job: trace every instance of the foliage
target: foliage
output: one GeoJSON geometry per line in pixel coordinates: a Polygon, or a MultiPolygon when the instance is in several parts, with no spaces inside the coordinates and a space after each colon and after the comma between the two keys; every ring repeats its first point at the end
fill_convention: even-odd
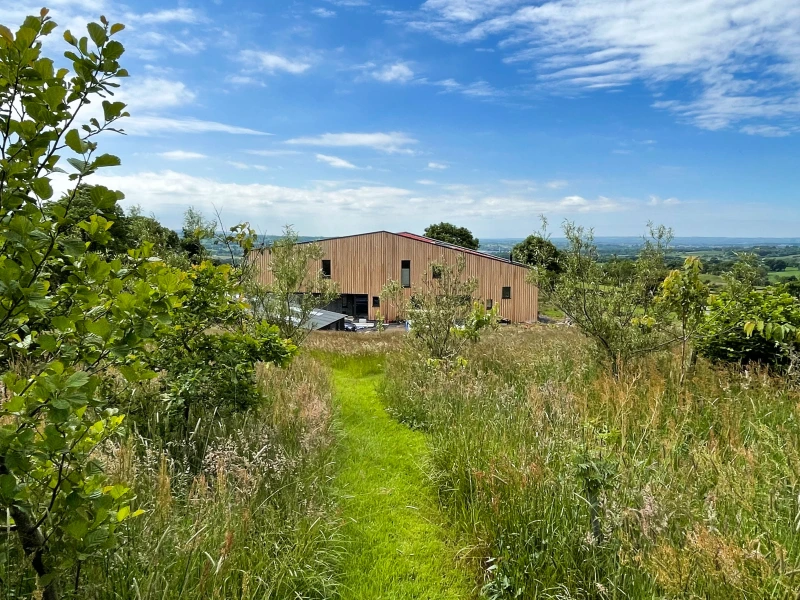
{"type": "Polygon", "coordinates": [[[437,224],[432,224],[425,229],[424,234],[426,237],[455,245],[461,247],[476,250],[479,248],[479,240],[475,238],[469,229],[462,227],[458,227],[450,223],[444,222],[437,224]]]}
{"type": "Polygon", "coordinates": [[[653,302],[665,273],[664,260],[665,250],[672,237],[671,231],[662,227],[650,228],[650,237],[645,240],[631,270],[616,269],[608,270],[600,263],[592,232],[566,221],[562,227],[569,246],[561,252],[560,272],[549,271],[539,266],[532,269],[531,282],[538,286],[546,301],[562,312],[588,337],[592,340],[616,373],[620,365],[632,359],[665,346],[664,337],[655,325],[663,320],[659,314],[660,306],[653,302]]]}
{"type": "Polygon", "coordinates": [[[112,366],[130,383],[152,376],[139,358],[147,343],[168,321],[185,286],[184,278],[156,261],[150,261],[147,247],[113,259],[101,251],[112,242],[113,223],[97,213],[87,214],[87,199],[104,215],[117,214],[116,202],[122,195],[101,186],[84,187],[85,180],[99,169],[120,164],[118,157],[98,153],[94,138],[126,115],[124,103],[102,100],[103,115],[78,128],[76,118],[85,105],[113,94],[117,78],[128,75],[117,63],[125,49],[112,37],[124,27],[102,19],[87,26],[89,36],[77,39],[67,30],[63,36],[72,48],[65,55],[73,68],[54,70],[53,61],[41,56],[42,41],[56,26],[44,8],[38,17],[28,17],[16,33],[0,26],[0,242],[0,362],[3,372],[3,403],[0,409],[0,502],[12,519],[21,546],[48,600],[59,597],[63,572],[106,552],[116,544],[121,523],[132,516],[127,486],[109,484],[94,456],[95,448],[118,432],[124,419],[96,392],[112,366]],[[58,202],[52,204],[52,175],[60,171],[61,155],[70,152],[69,192],[58,202]]]}
{"type": "Polygon", "coordinates": [[[667,309],[669,316],[674,316],[678,324],[677,337],[681,345],[681,382],[683,382],[688,364],[693,361],[689,355],[690,349],[689,343],[698,336],[705,321],[709,295],[708,287],[702,282],[702,263],[698,257],[687,257],[681,270],[672,270],[662,283],[661,292],[655,301],[663,304],[667,309]]]}
{"type": "MultiPolygon", "coordinates": [[[[263,401],[251,411],[214,419],[197,435],[207,441],[199,447],[198,470],[190,471],[171,455],[182,455],[181,441],[171,446],[167,455],[155,442],[132,434],[123,443],[107,444],[98,455],[112,481],[127,481],[135,497],[131,510],[145,510],[144,514],[128,523],[128,539],[117,555],[84,564],[80,597],[96,600],[206,598],[210,600],[284,598],[315,600],[336,598],[341,575],[339,567],[344,545],[331,482],[335,471],[334,454],[336,443],[329,369],[306,356],[297,357],[286,369],[259,365],[257,377],[263,401]]],[[[0,577],[9,587],[19,579],[13,557],[9,567],[0,560],[0,577]]]]}
{"type": "Polygon", "coordinates": [[[400,281],[390,279],[382,288],[380,294],[380,299],[384,304],[388,304],[391,310],[394,314],[397,321],[406,321],[407,303],[405,296],[405,291],[400,281]]]}
{"type": "Polygon", "coordinates": [[[268,267],[272,281],[270,285],[263,285],[252,279],[248,290],[256,315],[277,326],[282,336],[291,340],[296,344],[301,344],[310,331],[307,325],[313,311],[329,304],[338,296],[337,286],[319,270],[312,270],[312,262],[322,259],[322,248],[316,243],[299,243],[297,233],[288,225],[284,230],[284,235],[268,249],[269,257],[268,267]]]}
{"type": "Polygon", "coordinates": [[[559,263],[559,258],[560,254],[557,248],[549,239],[533,233],[512,248],[511,254],[512,260],[532,266],[540,267],[546,271],[559,272],[560,268],[559,263]]]}
{"type": "Polygon", "coordinates": [[[138,247],[146,243],[151,244],[154,255],[164,259],[169,262],[173,256],[181,251],[180,238],[176,232],[162,225],[153,216],[149,217],[142,215],[140,206],[132,206],[125,217],[127,238],[131,247],[138,247]]]}
{"type": "Polygon", "coordinates": [[[477,281],[473,278],[465,278],[466,261],[460,256],[455,264],[435,263],[426,271],[420,286],[414,289],[411,302],[407,312],[411,324],[412,339],[419,343],[430,357],[436,359],[453,360],[457,358],[467,342],[479,339],[481,330],[497,323],[496,310],[486,311],[484,307],[474,308],[474,295],[477,289],[477,281]],[[435,270],[438,276],[434,278],[432,274],[435,270]]]}
{"type": "Polygon", "coordinates": [[[704,328],[704,337],[698,342],[698,352],[712,360],[744,364],[755,362],[774,365],[788,364],[792,352],[800,348],[800,302],[780,286],[769,286],[762,289],[751,289],[728,288],[711,297],[708,314],[704,328]]]}

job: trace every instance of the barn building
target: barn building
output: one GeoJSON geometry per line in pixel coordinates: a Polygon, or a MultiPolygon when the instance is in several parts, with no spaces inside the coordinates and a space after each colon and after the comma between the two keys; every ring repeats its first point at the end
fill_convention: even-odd
{"type": "MultiPolygon", "coordinates": [[[[370,233],[324,239],[316,242],[323,250],[323,258],[312,266],[337,283],[341,294],[340,298],[325,308],[357,318],[375,319],[378,312],[389,322],[397,319],[391,306],[381,306],[380,291],[389,280],[400,281],[409,299],[432,263],[455,263],[461,255],[465,261],[465,276],[477,278],[478,284],[476,296],[489,308],[497,306],[500,317],[516,323],[537,321],[538,312],[538,290],[526,280],[530,270],[525,265],[413,234],[379,231],[370,233]]],[[[269,250],[265,250],[254,257],[257,262],[260,282],[270,284],[269,250]]]]}

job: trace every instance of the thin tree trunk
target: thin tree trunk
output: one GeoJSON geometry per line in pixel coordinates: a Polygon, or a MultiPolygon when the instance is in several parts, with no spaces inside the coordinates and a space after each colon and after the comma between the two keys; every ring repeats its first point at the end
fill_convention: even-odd
{"type": "MultiPolygon", "coordinates": [[[[32,566],[40,579],[53,575],[53,570],[46,565],[44,558],[46,551],[46,545],[44,536],[34,520],[25,512],[14,504],[9,507],[10,514],[14,521],[20,542],[26,556],[30,558],[32,566]]],[[[59,582],[56,577],[52,577],[44,587],[42,596],[43,600],[57,600],[61,597],[59,582]]],[[[0,474],[10,474],[2,457],[0,457],[0,474]]]]}

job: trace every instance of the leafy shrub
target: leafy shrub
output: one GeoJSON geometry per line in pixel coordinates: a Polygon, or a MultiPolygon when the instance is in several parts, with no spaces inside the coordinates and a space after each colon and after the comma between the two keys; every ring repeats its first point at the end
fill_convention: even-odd
{"type": "Polygon", "coordinates": [[[780,286],[770,286],[763,289],[726,289],[711,299],[703,333],[697,345],[700,354],[716,361],[745,364],[755,362],[773,365],[780,365],[788,363],[792,351],[800,348],[800,302],[780,286]]]}

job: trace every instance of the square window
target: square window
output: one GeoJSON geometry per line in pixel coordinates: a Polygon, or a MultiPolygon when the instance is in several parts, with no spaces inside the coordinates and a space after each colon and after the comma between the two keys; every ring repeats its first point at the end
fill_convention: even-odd
{"type": "Polygon", "coordinates": [[[432,265],[432,278],[435,279],[441,279],[442,273],[442,266],[440,265],[432,265]]]}
{"type": "Polygon", "coordinates": [[[372,307],[375,308],[379,308],[380,306],[380,297],[378,296],[373,296],[372,299],[372,307]]]}
{"type": "Polygon", "coordinates": [[[321,261],[322,263],[322,274],[324,278],[331,278],[331,262],[329,259],[325,259],[321,261]]]}
{"type": "Polygon", "coordinates": [[[506,286],[502,288],[502,299],[511,299],[511,288],[510,286],[506,286]]]}
{"type": "Polygon", "coordinates": [[[486,302],[486,308],[487,310],[491,310],[493,307],[493,299],[488,299],[486,302]]]}

